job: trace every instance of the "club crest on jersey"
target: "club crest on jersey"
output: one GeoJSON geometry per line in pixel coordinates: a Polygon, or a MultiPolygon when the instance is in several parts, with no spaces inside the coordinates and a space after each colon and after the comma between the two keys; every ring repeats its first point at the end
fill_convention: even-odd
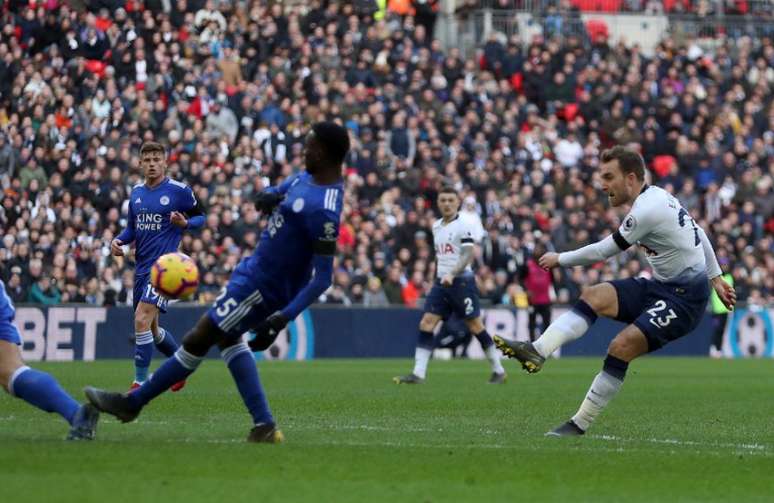
{"type": "Polygon", "coordinates": [[[141,198],[138,197],[135,201],[135,204],[141,204],[141,198]]]}
{"type": "Polygon", "coordinates": [[[634,216],[632,215],[628,215],[624,221],[624,222],[623,226],[625,231],[629,231],[633,230],[636,226],[637,222],[634,216]]]}
{"type": "Polygon", "coordinates": [[[301,212],[304,207],[305,202],[303,198],[298,198],[293,202],[292,207],[293,211],[297,213],[301,212]]]}
{"type": "Polygon", "coordinates": [[[438,255],[442,255],[454,253],[454,249],[451,243],[441,243],[436,246],[436,251],[438,255]]]}
{"type": "Polygon", "coordinates": [[[160,204],[165,206],[169,204],[170,202],[170,201],[169,197],[165,195],[160,198],[160,204]]]}

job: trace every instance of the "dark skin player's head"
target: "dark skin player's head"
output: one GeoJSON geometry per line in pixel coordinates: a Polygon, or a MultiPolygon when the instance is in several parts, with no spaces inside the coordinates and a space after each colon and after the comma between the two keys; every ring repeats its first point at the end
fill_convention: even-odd
{"type": "Polygon", "coordinates": [[[316,182],[323,185],[334,183],[342,177],[342,164],[350,146],[349,137],[347,131],[344,127],[332,122],[319,122],[314,124],[306,139],[304,154],[306,170],[313,176],[316,182]]]}

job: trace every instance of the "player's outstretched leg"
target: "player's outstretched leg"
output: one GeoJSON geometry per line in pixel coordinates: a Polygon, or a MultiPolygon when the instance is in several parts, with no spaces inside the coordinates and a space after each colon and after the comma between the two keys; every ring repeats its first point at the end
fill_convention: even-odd
{"type": "Polygon", "coordinates": [[[228,346],[222,346],[221,355],[230,371],[245,405],[250,413],[254,424],[247,438],[248,442],[280,443],[285,439],[282,433],[276,426],[268,405],[265,393],[261,384],[254,356],[245,342],[239,341],[231,341],[228,346]]]}
{"type": "Polygon", "coordinates": [[[133,421],[150,401],[167,390],[174,384],[185,379],[196,370],[209,349],[223,339],[223,333],[211,320],[208,314],[204,314],[196,325],[183,339],[183,346],[156,371],[151,378],[140,387],[129,393],[110,392],[87,386],[84,390],[90,402],[100,410],[113,415],[123,422],[133,421]]]}
{"type": "Polygon", "coordinates": [[[617,312],[617,294],[615,289],[610,283],[603,283],[586,289],[577,303],[571,309],[557,318],[534,343],[513,341],[507,341],[499,337],[495,337],[495,344],[508,357],[518,359],[526,371],[530,373],[535,373],[541,370],[547,358],[557,349],[565,344],[581,337],[597,319],[599,310],[602,315],[614,317],[617,312]]]}
{"type": "Polygon", "coordinates": [[[577,413],[566,423],[546,433],[546,436],[577,436],[585,433],[601,412],[619,391],[623,383],[630,361],[648,351],[648,341],[639,328],[634,325],[630,325],[611,342],[607,356],[604,362],[602,371],[595,377],[577,413]]]}
{"type": "Polygon", "coordinates": [[[507,377],[506,373],[501,363],[500,359],[500,355],[495,346],[492,338],[488,333],[483,325],[480,318],[476,318],[465,320],[465,323],[470,331],[471,331],[479,342],[487,357],[490,362],[492,372],[488,382],[492,384],[505,384],[507,377]]]}
{"type": "Polygon", "coordinates": [[[28,367],[22,362],[18,345],[4,340],[0,340],[0,384],[13,396],[25,401],[31,405],[46,412],[57,413],[67,421],[71,428],[67,438],[75,440],[90,440],[94,438],[98,419],[98,412],[88,405],[81,405],[70,396],[50,374],[28,367]]]}

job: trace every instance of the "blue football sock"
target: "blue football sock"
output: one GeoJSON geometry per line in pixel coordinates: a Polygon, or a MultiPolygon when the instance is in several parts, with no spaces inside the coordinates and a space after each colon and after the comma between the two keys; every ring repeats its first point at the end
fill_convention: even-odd
{"type": "Polygon", "coordinates": [[[493,340],[486,330],[484,330],[478,334],[474,334],[477,339],[481,345],[483,350],[485,351],[494,344],[493,340]]]}
{"type": "Polygon", "coordinates": [[[166,391],[174,384],[185,379],[193,373],[202,361],[203,357],[196,356],[189,353],[182,347],[172,357],[166,360],[152,376],[139,388],[132,392],[128,395],[135,405],[139,407],[143,407],[154,398],[166,391]]]}
{"type": "Polygon", "coordinates": [[[151,363],[153,352],[153,335],[151,331],[136,333],[135,336],[135,355],[134,359],[135,365],[135,382],[142,383],[147,380],[148,372],[151,363]]]}
{"type": "Polygon", "coordinates": [[[9,385],[10,393],[15,396],[46,412],[55,412],[59,414],[70,424],[80,406],[59,384],[50,374],[24,366],[17,369],[11,377],[9,385]]]}
{"type": "Polygon", "coordinates": [[[178,345],[175,340],[171,333],[162,327],[158,327],[159,335],[159,340],[155,344],[159,351],[167,357],[171,357],[178,350],[178,345]]]}
{"type": "Polygon", "coordinates": [[[253,419],[254,424],[275,424],[273,420],[264,391],[261,385],[259,376],[254,357],[246,343],[242,342],[222,350],[221,354],[229,369],[235,381],[243,400],[253,419]]]}

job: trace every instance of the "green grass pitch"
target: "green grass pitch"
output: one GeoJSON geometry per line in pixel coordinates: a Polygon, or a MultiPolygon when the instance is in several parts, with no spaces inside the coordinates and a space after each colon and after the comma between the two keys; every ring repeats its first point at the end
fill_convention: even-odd
{"type": "MultiPolygon", "coordinates": [[[[631,366],[623,389],[584,439],[544,439],[543,433],[572,415],[601,365],[601,358],[552,360],[539,375],[525,375],[511,362],[506,362],[511,377],[505,386],[487,385],[488,365],[481,361],[432,361],[425,386],[395,386],[390,379],[411,369],[408,360],[346,360],[260,363],[260,372],[277,420],[287,438],[284,445],[251,445],[243,442],[251,424],[225,366],[219,360],[206,361],[181,393],[163,395],[147,408],[137,422],[124,425],[104,414],[94,443],[66,443],[64,423],[3,394],[0,398],[0,500],[10,502],[262,502],[330,501],[334,502],[577,501],[772,501],[774,497],[774,385],[772,361],[722,361],[703,359],[647,358],[631,366]]],[[[81,400],[86,383],[123,390],[131,375],[131,361],[35,365],[52,373],[81,400]]]]}

